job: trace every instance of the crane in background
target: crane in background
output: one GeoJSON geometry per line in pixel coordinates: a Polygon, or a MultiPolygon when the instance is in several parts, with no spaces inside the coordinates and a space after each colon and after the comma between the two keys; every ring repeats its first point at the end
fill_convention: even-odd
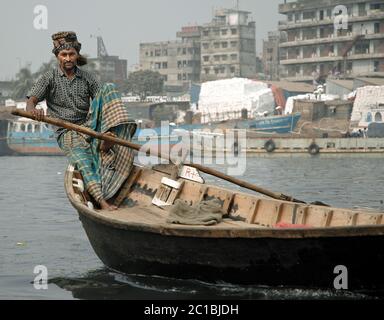
{"type": "Polygon", "coordinates": [[[348,54],[355,44],[359,41],[364,38],[364,35],[356,35],[351,42],[350,42],[345,46],[341,56],[342,56],[343,60],[343,69],[344,79],[346,78],[347,64],[347,60],[348,54]]]}
{"type": "Polygon", "coordinates": [[[98,39],[97,40],[97,57],[100,58],[104,58],[109,56],[104,43],[103,38],[99,35],[92,35],[89,37],[94,38],[98,39]]]}

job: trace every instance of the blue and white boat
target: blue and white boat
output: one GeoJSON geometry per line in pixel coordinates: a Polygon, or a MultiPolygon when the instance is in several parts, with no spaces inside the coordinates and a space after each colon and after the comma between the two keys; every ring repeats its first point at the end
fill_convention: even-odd
{"type": "Polygon", "coordinates": [[[6,140],[6,144],[7,148],[2,148],[4,149],[2,153],[16,155],[53,156],[64,155],[62,151],[59,148],[56,139],[54,135],[54,131],[52,126],[44,123],[40,123],[26,118],[19,118],[12,121],[9,120],[7,125],[6,136],[1,138],[6,140]]]}

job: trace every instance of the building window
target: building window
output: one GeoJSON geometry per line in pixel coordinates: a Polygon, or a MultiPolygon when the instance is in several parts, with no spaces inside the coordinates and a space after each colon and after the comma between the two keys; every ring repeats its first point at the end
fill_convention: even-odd
{"type": "Polygon", "coordinates": [[[216,29],[212,32],[214,32],[214,36],[219,36],[220,34],[220,30],[216,29]]]}
{"type": "Polygon", "coordinates": [[[366,9],[366,4],[364,3],[359,3],[358,6],[358,15],[361,16],[365,16],[367,14],[366,9]]]}
{"type": "Polygon", "coordinates": [[[214,48],[216,48],[216,49],[220,47],[220,43],[219,42],[215,42],[214,44],[214,48]]]}
{"type": "Polygon", "coordinates": [[[325,30],[322,26],[320,29],[320,38],[324,38],[325,36],[325,30]]]}
{"type": "Polygon", "coordinates": [[[168,66],[167,62],[163,62],[162,64],[162,68],[165,69],[169,68],[168,67],[168,66]]]}
{"type": "Polygon", "coordinates": [[[374,72],[379,72],[379,70],[380,62],[378,61],[374,61],[374,72]]]}
{"type": "Polygon", "coordinates": [[[147,52],[145,52],[145,55],[148,56],[150,54],[147,52]]]}
{"type": "Polygon", "coordinates": [[[237,54],[231,54],[231,60],[237,60],[237,54]]]}
{"type": "Polygon", "coordinates": [[[374,23],[374,32],[375,34],[380,33],[380,23],[374,23]]]}
{"type": "Polygon", "coordinates": [[[203,58],[204,62],[208,62],[209,60],[209,56],[203,56],[203,58]]]}
{"type": "Polygon", "coordinates": [[[219,69],[217,68],[215,68],[214,71],[216,75],[219,74],[219,69]]]}
{"type": "Polygon", "coordinates": [[[222,61],[227,61],[228,58],[227,55],[222,55],[222,59],[221,57],[222,61]]]}
{"type": "Polygon", "coordinates": [[[182,75],[180,74],[178,74],[178,80],[181,80],[182,79],[182,75]]]}
{"type": "Polygon", "coordinates": [[[231,41],[231,43],[230,43],[232,48],[233,48],[237,47],[237,41],[231,41]]]}
{"type": "Polygon", "coordinates": [[[319,13],[319,20],[324,20],[324,10],[320,10],[319,13]]]}
{"type": "Polygon", "coordinates": [[[209,43],[203,43],[203,49],[208,49],[209,47],[209,43]]]}
{"type": "Polygon", "coordinates": [[[214,61],[218,62],[220,60],[220,56],[216,55],[214,57],[214,61]]]}
{"type": "Polygon", "coordinates": [[[221,34],[223,35],[227,35],[227,29],[223,29],[222,31],[221,29],[221,34]]]}
{"type": "Polygon", "coordinates": [[[370,9],[372,10],[376,10],[380,9],[380,4],[378,3],[372,3],[374,4],[370,4],[370,9]]]}
{"type": "Polygon", "coordinates": [[[163,75],[163,79],[165,83],[166,81],[167,83],[168,79],[167,75],[163,75]]]}
{"type": "Polygon", "coordinates": [[[311,20],[315,19],[315,11],[305,11],[307,12],[303,12],[303,20],[311,20]]]}
{"type": "Polygon", "coordinates": [[[187,76],[186,73],[183,73],[183,77],[182,78],[183,80],[187,80],[187,76]]]}
{"type": "Polygon", "coordinates": [[[222,42],[222,48],[227,48],[228,47],[228,43],[226,42],[222,42]]]}
{"type": "Polygon", "coordinates": [[[225,73],[225,67],[221,67],[220,69],[220,73],[223,73],[221,74],[225,73]]]}
{"type": "Polygon", "coordinates": [[[232,66],[231,68],[230,66],[230,71],[233,75],[236,71],[236,68],[232,66]]]}
{"type": "Polygon", "coordinates": [[[237,33],[237,29],[231,29],[231,33],[232,35],[236,35],[237,33]]]}
{"type": "Polygon", "coordinates": [[[203,32],[203,36],[209,36],[209,30],[204,30],[203,32]]]}
{"type": "Polygon", "coordinates": [[[205,74],[209,74],[210,69],[209,68],[205,68],[205,70],[204,68],[205,74]]]}
{"type": "Polygon", "coordinates": [[[186,56],[187,52],[186,48],[183,48],[182,53],[184,56],[185,54],[186,56]]]}
{"type": "Polygon", "coordinates": [[[365,41],[356,43],[355,48],[355,54],[368,54],[369,52],[370,44],[369,46],[369,41],[365,41]]]}
{"type": "Polygon", "coordinates": [[[182,61],[178,61],[177,64],[178,62],[178,68],[181,69],[182,67],[182,61]]]}

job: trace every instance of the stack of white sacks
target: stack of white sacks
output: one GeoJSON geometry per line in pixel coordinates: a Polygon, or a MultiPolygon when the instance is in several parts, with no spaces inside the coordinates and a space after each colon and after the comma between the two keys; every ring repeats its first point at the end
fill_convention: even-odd
{"type": "Polygon", "coordinates": [[[357,89],[356,96],[352,112],[351,121],[360,121],[359,126],[365,126],[369,124],[366,121],[368,112],[374,113],[379,112],[384,114],[384,86],[366,86],[357,89]]]}
{"type": "Polygon", "coordinates": [[[284,114],[289,114],[293,112],[294,102],[296,100],[311,100],[326,101],[335,100],[341,98],[337,95],[333,95],[327,94],[316,95],[312,93],[311,93],[300,95],[289,97],[287,100],[284,112],[284,114]]]}
{"type": "Polygon", "coordinates": [[[202,116],[201,122],[204,123],[227,120],[238,118],[242,109],[247,109],[249,117],[253,117],[266,112],[272,115],[274,111],[275,107],[274,97],[271,89],[264,83],[242,78],[235,78],[231,79],[221,80],[203,83],[200,94],[198,109],[202,116]]]}

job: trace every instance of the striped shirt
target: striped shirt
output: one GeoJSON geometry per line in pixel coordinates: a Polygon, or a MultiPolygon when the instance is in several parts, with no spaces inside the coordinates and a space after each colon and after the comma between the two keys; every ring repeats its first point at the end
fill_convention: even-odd
{"type": "MultiPolygon", "coordinates": [[[[40,103],[40,101],[46,100],[49,116],[80,125],[85,123],[90,106],[91,99],[95,97],[100,87],[99,83],[94,76],[87,72],[76,67],[75,76],[71,79],[67,78],[63,71],[58,67],[47,72],[39,78],[30,91],[27,96],[28,98],[32,96],[36,97],[40,103]]],[[[58,128],[56,132],[57,137],[66,129],[58,128]]]]}

